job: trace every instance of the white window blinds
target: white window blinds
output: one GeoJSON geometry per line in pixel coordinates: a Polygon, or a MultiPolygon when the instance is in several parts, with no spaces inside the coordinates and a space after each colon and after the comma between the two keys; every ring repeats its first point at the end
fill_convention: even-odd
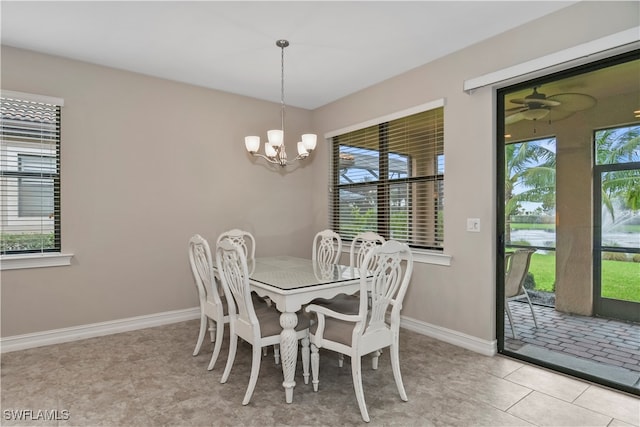
{"type": "Polygon", "coordinates": [[[60,251],[60,121],[62,100],[34,95],[8,92],[3,91],[0,101],[0,254],[6,254],[60,251]]]}
{"type": "Polygon", "coordinates": [[[332,166],[330,192],[330,226],[347,240],[364,231],[374,231],[389,239],[401,240],[416,248],[442,250],[443,234],[444,170],[444,157],[443,106],[337,135],[332,137],[332,166]]]}

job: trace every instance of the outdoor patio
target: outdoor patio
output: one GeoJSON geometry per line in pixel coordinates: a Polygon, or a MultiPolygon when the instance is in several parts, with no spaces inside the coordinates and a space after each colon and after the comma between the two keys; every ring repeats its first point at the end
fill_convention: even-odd
{"type": "Polygon", "coordinates": [[[593,317],[566,314],[556,311],[553,307],[534,305],[538,329],[535,328],[529,307],[526,302],[512,301],[510,305],[518,338],[514,340],[508,319],[505,314],[505,349],[524,355],[571,368],[629,386],[640,389],[640,324],[593,317]]]}

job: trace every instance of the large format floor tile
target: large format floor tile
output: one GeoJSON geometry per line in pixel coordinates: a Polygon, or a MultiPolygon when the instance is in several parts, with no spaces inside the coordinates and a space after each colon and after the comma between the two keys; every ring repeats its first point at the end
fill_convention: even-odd
{"type": "MultiPolygon", "coordinates": [[[[219,384],[228,352],[227,335],[214,371],[206,371],[213,346],[206,343],[198,356],[191,356],[197,338],[198,321],[190,321],[170,325],[63,344],[3,354],[1,364],[2,425],[55,426],[286,426],[363,425],[352,384],[350,361],[346,357],[344,367],[339,368],[336,354],[320,351],[320,391],[313,392],[312,385],[303,383],[301,363],[298,363],[293,404],[285,404],[281,366],[275,364],[271,347],[262,359],[259,378],[250,404],[243,407],[241,402],[248,383],[251,364],[251,347],[240,341],[234,366],[226,384],[219,384]],[[39,411],[49,411],[49,419],[33,419],[39,411]],[[11,414],[32,415],[17,421],[11,414]]],[[[402,374],[409,401],[401,402],[391,370],[388,350],[383,353],[375,372],[368,360],[363,360],[363,387],[372,425],[397,426],[585,426],[589,425],[638,426],[638,399],[500,356],[488,357],[402,329],[400,342],[402,374]]]]}
{"type": "Polygon", "coordinates": [[[512,407],[508,412],[518,417],[540,426],[600,426],[605,427],[612,421],[612,417],[601,414],[569,403],[563,400],[534,391],[533,393],[512,407]]]}

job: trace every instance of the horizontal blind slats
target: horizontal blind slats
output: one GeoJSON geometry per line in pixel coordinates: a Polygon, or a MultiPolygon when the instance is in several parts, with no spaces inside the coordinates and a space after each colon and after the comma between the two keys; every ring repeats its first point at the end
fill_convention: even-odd
{"type": "Polygon", "coordinates": [[[361,231],[375,231],[387,237],[405,241],[415,247],[442,249],[443,233],[442,209],[443,205],[444,155],[443,108],[434,109],[334,137],[334,173],[329,202],[331,210],[330,218],[331,226],[348,240],[361,231]]]}
{"type": "Polygon", "coordinates": [[[60,106],[38,102],[2,97],[0,101],[1,105],[0,134],[0,219],[3,223],[0,241],[0,253],[8,253],[60,251],[59,225],[60,221],[60,150],[60,106]]]}

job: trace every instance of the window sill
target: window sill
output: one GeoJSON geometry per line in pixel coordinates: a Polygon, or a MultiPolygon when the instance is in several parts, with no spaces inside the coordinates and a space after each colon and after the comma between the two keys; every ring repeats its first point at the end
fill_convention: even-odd
{"type": "Polygon", "coordinates": [[[431,264],[446,266],[450,266],[451,262],[452,256],[438,252],[429,251],[425,250],[416,250],[415,248],[412,252],[414,258],[414,262],[420,263],[431,264]]]}
{"type": "Polygon", "coordinates": [[[0,256],[0,270],[27,269],[34,268],[47,267],[66,266],[70,265],[73,254],[51,253],[39,253],[35,254],[28,254],[6,255],[0,256]]]}

